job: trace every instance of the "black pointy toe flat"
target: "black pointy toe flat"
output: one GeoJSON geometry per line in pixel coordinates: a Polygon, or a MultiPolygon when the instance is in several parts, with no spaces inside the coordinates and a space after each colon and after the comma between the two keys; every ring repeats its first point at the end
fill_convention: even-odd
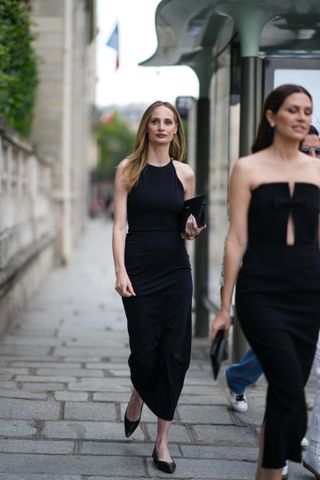
{"type": "Polygon", "coordinates": [[[127,438],[131,436],[137,428],[140,422],[143,404],[141,406],[140,412],[140,416],[138,420],[134,421],[130,421],[127,416],[127,408],[124,417],[124,423],[125,435],[127,438]]]}
{"type": "Polygon", "coordinates": [[[168,462],[161,460],[159,460],[156,450],[156,448],[155,446],[152,454],[153,460],[156,466],[160,471],[170,474],[174,473],[176,466],[175,462],[172,459],[172,462],[168,462]]]}

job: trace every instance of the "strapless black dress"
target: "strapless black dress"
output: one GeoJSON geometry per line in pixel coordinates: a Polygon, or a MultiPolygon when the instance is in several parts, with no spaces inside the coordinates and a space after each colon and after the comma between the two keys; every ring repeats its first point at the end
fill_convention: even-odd
{"type": "Polygon", "coordinates": [[[236,310],[242,329],[261,364],[268,382],[265,418],[265,440],[262,466],[266,468],[282,468],[287,460],[301,462],[301,441],[307,429],[307,415],[304,388],[310,373],[317,343],[320,321],[320,259],[318,230],[320,190],[315,184],[298,182],[291,197],[288,183],[279,182],[262,184],[253,191],[248,214],[248,244],[239,273],[236,288],[236,310]],[[294,225],[294,245],[287,245],[287,227],[290,214],[294,225]]]}
{"type": "Polygon", "coordinates": [[[132,382],[145,403],[156,416],[165,420],[172,420],[183,385],[186,372],[189,366],[191,349],[191,325],[192,281],[190,264],[184,241],[180,236],[178,229],[179,218],[183,209],[184,199],[184,189],[177,175],[172,160],[167,165],[160,167],[147,165],[140,177],[138,183],[128,195],[127,208],[129,230],[126,238],[125,253],[125,265],[136,295],[130,298],[122,297],[127,319],[131,353],[129,359],[132,382]]]}

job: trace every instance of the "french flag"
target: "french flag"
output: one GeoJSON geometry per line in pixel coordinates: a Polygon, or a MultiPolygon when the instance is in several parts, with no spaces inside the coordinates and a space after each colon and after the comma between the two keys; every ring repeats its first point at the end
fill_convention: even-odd
{"type": "Polygon", "coordinates": [[[119,67],[119,30],[118,23],[117,23],[114,28],[108,40],[107,41],[106,45],[112,48],[116,51],[116,62],[115,69],[117,70],[119,67]]]}

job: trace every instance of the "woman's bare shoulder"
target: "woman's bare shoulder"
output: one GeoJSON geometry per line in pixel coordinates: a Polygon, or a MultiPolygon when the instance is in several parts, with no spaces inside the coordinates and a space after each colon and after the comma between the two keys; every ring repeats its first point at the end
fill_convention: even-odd
{"type": "Polygon", "coordinates": [[[260,154],[260,152],[252,154],[242,157],[240,157],[235,163],[233,167],[233,171],[239,173],[248,173],[257,169],[259,165],[263,158],[260,154]]]}
{"type": "Polygon", "coordinates": [[[194,176],[194,172],[190,165],[187,164],[180,161],[174,160],[173,161],[174,167],[176,168],[177,172],[184,176],[186,178],[193,178],[194,176]]]}
{"type": "Polygon", "coordinates": [[[314,178],[314,181],[317,177],[317,182],[319,185],[320,187],[320,159],[318,158],[310,157],[304,154],[307,158],[306,161],[315,173],[316,177],[312,177],[314,178]]]}
{"type": "Polygon", "coordinates": [[[117,166],[117,170],[120,174],[128,164],[129,160],[126,158],[119,162],[119,164],[117,166]]]}

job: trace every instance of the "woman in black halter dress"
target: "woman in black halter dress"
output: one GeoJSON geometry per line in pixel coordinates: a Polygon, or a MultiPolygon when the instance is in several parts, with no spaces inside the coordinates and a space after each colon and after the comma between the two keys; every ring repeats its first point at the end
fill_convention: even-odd
{"type": "MultiPolygon", "coordinates": [[[[155,102],[146,111],[142,118],[138,131],[135,150],[129,158],[121,162],[117,170],[115,185],[115,219],[113,239],[113,246],[116,274],[116,289],[122,297],[127,319],[131,354],[129,363],[134,390],[125,414],[125,433],[128,438],[139,425],[143,403],[158,417],[158,426],[156,444],[153,454],[154,462],[160,470],[173,474],[176,465],[170,456],[167,444],[169,430],[190,361],[192,284],[190,264],[184,241],[179,232],[178,226],[185,199],[194,196],[194,174],[189,166],[180,162],[184,155],[184,139],[182,122],[175,108],[167,102],[155,102]],[[126,219],[129,233],[125,234],[126,219]]],[[[186,238],[193,238],[200,233],[194,218],[190,215],[185,228],[186,238]]]]}
{"type": "Polygon", "coordinates": [[[242,329],[261,364],[268,382],[265,417],[262,426],[256,480],[280,480],[283,467],[287,460],[301,462],[301,441],[307,428],[307,418],[304,388],[309,376],[315,352],[320,324],[320,272],[319,227],[320,177],[319,160],[311,158],[299,151],[300,143],[308,132],[312,111],[312,100],[310,95],[303,87],[295,85],[282,85],[273,91],[266,100],[252,155],[241,159],[235,164],[230,181],[230,203],[231,223],[226,243],[225,260],[225,278],[221,308],[211,326],[212,338],[221,327],[227,332],[230,325],[230,307],[233,288],[236,281],[236,309],[242,329]]]}

